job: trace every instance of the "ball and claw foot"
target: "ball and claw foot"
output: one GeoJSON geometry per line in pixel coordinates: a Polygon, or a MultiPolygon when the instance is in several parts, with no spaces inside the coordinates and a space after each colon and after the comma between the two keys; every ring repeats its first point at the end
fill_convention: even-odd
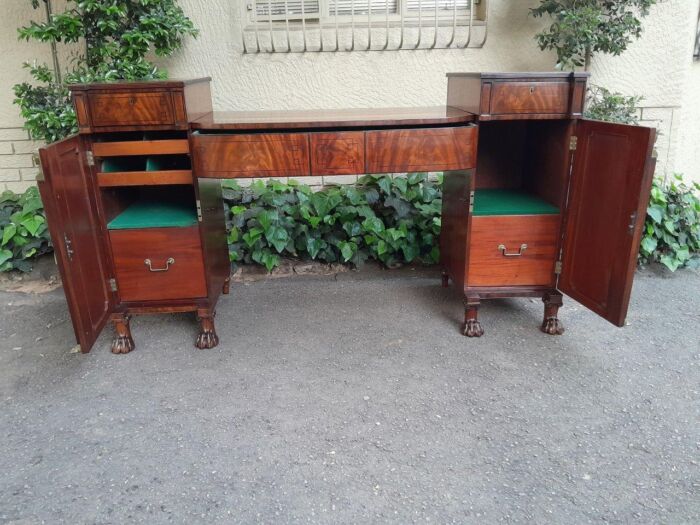
{"type": "Polygon", "coordinates": [[[471,319],[464,322],[463,335],[470,337],[481,337],[484,333],[483,327],[479,321],[475,319],[471,319]]]}
{"type": "Polygon", "coordinates": [[[565,330],[562,322],[555,317],[550,317],[543,320],[541,327],[541,331],[547,334],[552,335],[562,335],[565,330]]]}
{"type": "Polygon", "coordinates": [[[207,315],[198,314],[198,320],[200,324],[200,332],[198,335],[195,346],[200,349],[210,349],[215,347],[219,344],[219,339],[215,331],[213,318],[213,314],[205,314],[207,315]]]}
{"type": "Polygon", "coordinates": [[[120,314],[116,314],[112,316],[112,320],[116,333],[115,339],[113,341],[111,347],[111,352],[115,354],[126,354],[135,349],[135,345],[131,335],[129,323],[130,319],[130,315],[120,314]]]}

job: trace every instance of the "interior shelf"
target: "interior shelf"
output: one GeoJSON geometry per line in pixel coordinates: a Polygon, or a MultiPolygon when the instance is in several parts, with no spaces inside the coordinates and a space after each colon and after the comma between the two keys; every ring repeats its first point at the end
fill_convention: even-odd
{"type": "Polygon", "coordinates": [[[153,156],[136,156],[112,157],[104,159],[97,175],[98,185],[102,187],[163,185],[182,184],[192,184],[193,180],[189,157],[182,155],[155,155],[153,156]]]}
{"type": "Polygon", "coordinates": [[[128,207],[108,223],[107,228],[112,230],[152,228],[175,227],[189,227],[197,224],[197,215],[193,205],[185,202],[138,201],[128,207]]]}
{"type": "Polygon", "coordinates": [[[93,144],[93,152],[96,157],[110,157],[127,156],[150,155],[183,154],[189,153],[189,145],[187,139],[169,139],[167,140],[153,140],[131,141],[107,142],[97,142],[93,144]]]}
{"type": "Polygon", "coordinates": [[[474,206],[472,216],[517,215],[536,215],[559,214],[560,210],[557,207],[534,195],[523,191],[503,189],[477,189],[475,192],[474,206]]]}

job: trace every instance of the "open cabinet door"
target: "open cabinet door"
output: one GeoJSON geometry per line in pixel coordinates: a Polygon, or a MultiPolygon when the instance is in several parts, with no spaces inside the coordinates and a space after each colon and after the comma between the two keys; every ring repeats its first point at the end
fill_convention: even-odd
{"type": "Polygon", "coordinates": [[[48,226],[51,236],[76,337],[82,352],[89,352],[108,319],[113,303],[112,294],[108,285],[109,274],[105,246],[96,206],[95,185],[85,158],[85,150],[81,137],[75,136],[40,149],[40,154],[43,177],[38,184],[47,217],[48,226]]]}
{"type": "Polygon", "coordinates": [[[577,147],[574,153],[572,175],[567,207],[562,270],[558,286],[560,290],[617,326],[623,326],[627,312],[642,230],[645,220],[655,162],[652,156],[655,134],[655,129],[597,121],[579,120],[576,126],[577,147]]]}

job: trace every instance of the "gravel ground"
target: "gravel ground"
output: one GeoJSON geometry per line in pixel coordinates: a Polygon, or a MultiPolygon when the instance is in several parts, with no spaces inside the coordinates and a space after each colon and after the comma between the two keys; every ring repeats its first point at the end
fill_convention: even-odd
{"type": "Polygon", "coordinates": [[[106,330],[90,354],[71,353],[75,343],[61,289],[38,294],[0,292],[0,523],[423,523],[700,523],[700,274],[686,270],[673,275],[648,271],[637,275],[627,327],[619,330],[566,298],[560,315],[568,331],[558,338],[537,331],[543,309],[539,300],[522,299],[487,302],[480,312],[486,336],[469,340],[458,333],[462,312],[459,294],[439,288],[439,276],[433,270],[368,271],[328,276],[309,276],[236,284],[220,304],[216,323],[222,343],[214,350],[200,351],[192,347],[197,325],[191,315],[138,317],[132,323],[137,350],[123,357],[109,353],[110,330],[106,330]]]}

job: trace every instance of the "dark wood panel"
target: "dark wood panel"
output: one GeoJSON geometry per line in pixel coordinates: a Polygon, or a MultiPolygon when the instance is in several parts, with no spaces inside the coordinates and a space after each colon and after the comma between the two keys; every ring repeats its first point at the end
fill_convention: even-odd
{"type": "Polygon", "coordinates": [[[189,154],[189,142],[185,139],[168,139],[166,140],[121,141],[117,142],[97,142],[93,143],[93,152],[96,157],[129,156],[140,155],[189,154]]]}
{"type": "Polygon", "coordinates": [[[463,290],[465,282],[465,273],[468,262],[468,254],[470,217],[469,208],[470,193],[474,188],[474,170],[466,171],[449,171],[444,174],[440,240],[440,265],[444,273],[448,275],[458,289],[463,290]]]}
{"type": "Polygon", "coordinates": [[[655,162],[651,158],[655,135],[655,129],[594,121],[580,120],[576,126],[578,145],[575,153],[566,219],[566,231],[563,253],[563,269],[559,284],[560,290],[617,326],[623,326],[627,312],[642,230],[644,223],[655,162]]]}
{"type": "Polygon", "coordinates": [[[158,228],[123,230],[113,230],[109,232],[118,286],[118,292],[122,301],[139,301],[192,298],[206,296],[207,292],[198,226],[183,228],[158,228]],[[151,269],[168,269],[165,271],[152,271],[146,263],[147,259],[151,261],[151,269]],[[169,258],[174,259],[174,263],[166,264],[169,258]]]}
{"type": "Polygon", "coordinates": [[[570,86],[568,82],[495,82],[491,99],[490,114],[544,113],[551,114],[566,114],[568,111],[570,86]]]}
{"type": "Polygon", "coordinates": [[[113,308],[113,298],[108,286],[110,272],[106,254],[106,248],[97,212],[94,183],[84,156],[85,144],[81,138],[73,137],[40,149],[42,169],[45,180],[39,182],[39,187],[46,211],[49,228],[77,341],[80,345],[82,352],[88,352],[101,332],[113,308]]]}
{"type": "Polygon", "coordinates": [[[311,146],[311,175],[331,175],[354,174],[363,173],[365,165],[365,135],[363,131],[357,132],[314,133],[310,134],[311,146]]]}
{"type": "Polygon", "coordinates": [[[192,139],[194,155],[195,171],[198,177],[223,178],[252,177],[274,177],[301,176],[310,174],[308,134],[302,133],[274,134],[210,135],[195,135],[192,139]]]}
{"type": "Polygon", "coordinates": [[[560,215],[534,215],[532,216],[480,216],[472,218],[469,246],[469,259],[467,273],[467,283],[468,287],[479,286],[498,286],[531,285],[554,286],[554,267],[557,253],[558,237],[561,219],[560,215]],[[499,246],[504,245],[508,254],[518,253],[522,244],[527,245],[520,256],[505,256],[499,246]]]}
{"type": "Polygon", "coordinates": [[[138,186],[173,185],[192,184],[193,178],[191,170],[172,170],[168,171],[148,171],[97,173],[98,186],[103,187],[138,186]]]}
{"type": "Polygon", "coordinates": [[[475,185],[476,189],[516,189],[521,187],[523,182],[523,169],[528,157],[526,146],[528,131],[528,122],[522,121],[513,122],[509,121],[482,122],[479,126],[479,133],[477,163],[475,185]]]}
{"type": "Polygon", "coordinates": [[[193,129],[212,130],[264,130],[285,129],[358,128],[460,124],[469,123],[475,121],[475,116],[460,109],[444,106],[405,108],[380,108],[356,109],[281,111],[221,111],[206,115],[191,124],[193,129]]]}
{"type": "Polygon", "coordinates": [[[226,230],[225,215],[222,196],[221,181],[217,179],[198,179],[196,189],[200,205],[202,218],[199,225],[207,277],[207,294],[212,308],[222,292],[224,284],[230,277],[230,264],[226,230]]]}
{"type": "Polygon", "coordinates": [[[395,130],[368,131],[366,135],[366,172],[371,173],[383,173],[472,169],[476,163],[477,126],[463,127],[395,130]]]}
{"type": "Polygon", "coordinates": [[[171,125],[175,124],[174,110],[170,94],[168,91],[153,92],[115,92],[90,92],[89,98],[92,126],[96,128],[113,126],[148,125],[171,125]]]}

